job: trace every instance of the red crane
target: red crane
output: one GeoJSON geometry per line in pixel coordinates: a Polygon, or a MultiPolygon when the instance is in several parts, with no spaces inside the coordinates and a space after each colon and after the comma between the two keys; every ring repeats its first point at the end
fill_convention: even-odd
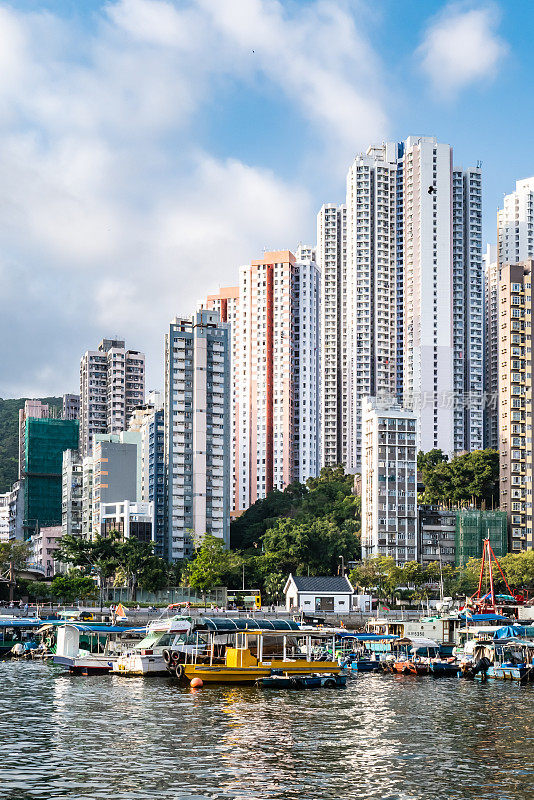
{"type": "Polygon", "coordinates": [[[477,591],[471,598],[480,609],[496,611],[496,598],[494,589],[493,576],[492,561],[496,564],[510,595],[514,597],[497,558],[492,549],[489,538],[483,541],[483,549],[479,582],[477,591]],[[481,596],[482,583],[484,574],[484,569],[487,562],[490,588],[489,599],[492,602],[488,602],[487,592],[484,596],[481,596]]]}

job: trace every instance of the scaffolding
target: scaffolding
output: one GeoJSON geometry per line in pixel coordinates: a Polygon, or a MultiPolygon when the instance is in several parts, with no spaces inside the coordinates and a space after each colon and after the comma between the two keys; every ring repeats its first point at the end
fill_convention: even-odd
{"type": "Polygon", "coordinates": [[[62,467],[63,451],[70,449],[77,449],[79,442],[79,420],[65,420],[49,418],[27,418],[25,422],[24,461],[23,468],[24,496],[24,538],[27,539],[41,527],[61,524],[62,510],[62,467]]]}
{"type": "Polygon", "coordinates": [[[489,539],[492,548],[496,556],[505,555],[508,551],[507,516],[505,511],[487,511],[472,509],[464,509],[456,512],[456,532],[455,539],[456,551],[455,558],[457,567],[464,567],[470,558],[481,558],[484,546],[484,540],[489,539]]]}

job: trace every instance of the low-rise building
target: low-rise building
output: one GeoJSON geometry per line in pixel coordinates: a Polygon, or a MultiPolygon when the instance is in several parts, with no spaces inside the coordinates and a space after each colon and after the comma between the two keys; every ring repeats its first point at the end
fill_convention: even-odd
{"type": "Polygon", "coordinates": [[[354,590],[348,578],[339,576],[329,577],[330,576],[302,577],[294,576],[290,574],[285,585],[284,590],[287,611],[300,611],[311,614],[322,612],[341,613],[347,613],[351,611],[351,603],[354,590]]]}
{"type": "Polygon", "coordinates": [[[419,507],[419,560],[424,567],[434,562],[440,562],[442,566],[447,565],[455,567],[456,512],[442,508],[427,505],[419,507]]]}
{"type": "Polygon", "coordinates": [[[9,512],[10,504],[10,492],[0,494],[0,543],[9,541],[10,535],[10,522],[9,524],[10,516],[9,512]]]}
{"type": "Polygon", "coordinates": [[[100,534],[104,537],[109,536],[111,532],[116,531],[122,539],[135,538],[142,542],[152,542],[154,537],[154,504],[150,502],[132,502],[128,500],[111,503],[102,503],[99,510],[100,524],[100,534]]]}
{"type": "Polygon", "coordinates": [[[399,565],[418,559],[416,460],[417,422],[416,413],[381,398],[367,397],[364,402],[362,430],[362,554],[364,558],[380,555],[392,556],[399,565]]]}
{"type": "Polygon", "coordinates": [[[53,578],[56,571],[55,563],[56,561],[56,553],[62,534],[62,526],[58,525],[39,528],[31,537],[29,541],[30,549],[30,553],[28,561],[33,565],[42,566],[45,578],[53,578]]]}

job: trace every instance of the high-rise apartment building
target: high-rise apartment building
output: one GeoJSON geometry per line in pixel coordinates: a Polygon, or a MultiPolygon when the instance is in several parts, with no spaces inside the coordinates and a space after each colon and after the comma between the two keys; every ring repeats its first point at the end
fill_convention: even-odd
{"type": "Polygon", "coordinates": [[[140,434],[141,464],[141,479],[140,496],[143,501],[152,504],[154,519],[153,533],[154,549],[155,554],[161,557],[167,557],[168,543],[166,533],[165,498],[165,468],[164,445],[164,412],[162,406],[162,396],[160,392],[150,392],[146,404],[135,409],[130,419],[129,432],[135,431],[140,434]]]}
{"type": "Polygon", "coordinates": [[[382,396],[391,399],[396,397],[397,361],[397,169],[400,154],[398,144],[389,143],[378,147],[370,147],[365,155],[358,155],[349,169],[347,177],[346,220],[347,261],[346,268],[347,335],[346,343],[347,409],[347,466],[350,471],[359,471],[362,455],[362,404],[365,397],[382,396]]]}
{"type": "Polygon", "coordinates": [[[126,349],[124,340],[114,339],[102,339],[97,351],[87,351],[81,359],[80,368],[80,449],[83,456],[91,455],[95,434],[117,433],[127,428],[129,418],[134,408],[144,403],[145,383],[145,355],[138,351],[126,349]]]}
{"type": "Polygon", "coordinates": [[[323,400],[325,435],[324,463],[339,458],[340,441],[346,436],[346,447],[341,443],[342,461],[350,471],[360,471],[362,452],[362,402],[368,395],[393,399],[418,413],[420,449],[442,448],[448,454],[483,447],[483,282],[481,256],[481,174],[478,168],[464,171],[452,167],[452,148],[431,137],[410,137],[404,142],[371,147],[356,157],[347,175],[346,228],[343,232],[341,209],[327,205],[319,211],[317,257],[323,272],[322,334],[323,340],[323,400]],[[346,266],[342,265],[343,236],[346,236],[346,266]],[[335,364],[341,365],[341,376],[335,381],[335,364]],[[337,436],[332,429],[337,411],[337,436]]]}
{"type": "Polygon", "coordinates": [[[498,399],[499,383],[498,379],[499,371],[498,357],[499,351],[499,305],[498,301],[499,287],[499,274],[496,245],[488,245],[483,259],[484,265],[484,358],[485,362],[484,389],[485,398],[484,411],[484,446],[495,449],[499,449],[498,422],[498,399]]]}
{"type": "Polygon", "coordinates": [[[191,318],[174,318],[165,339],[165,398],[164,402],[167,527],[169,539],[168,556],[172,561],[190,557],[193,548],[207,533],[229,543],[230,463],[230,376],[229,325],[221,322],[218,312],[205,309],[199,311],[191,318]]]}
{"type": "Polygon", "coordinates": [[[532,287],[534,260],[528,260],[518,264],[499,264],[498,338],[499,360],[499,421],[500,483],[500,509],[507,512],[510,523],[512,553],[534,547],[532,497],[533,464],[532,431],[533,400],[532,395],[532,320],[534,313],[532,287]]]}
{"type": "Polygon", "coordinates": [[[218,312],[220,321],[229,325],[230,378],[230,446],[231,477],[230,498],[230,508],[233,513],[240,509],[238,479],[238,468],[239,462],[237,444],[238,440],[240,413],[240,406],[239,402],[240,394],[239,388],[242,380],[241,359],[242,354],[241,339],[239,286],[222,288],[216,293],[208,295],[205,306],[209,310],[214,310],[218,312]]]}
{"type": "Polygon", "coordinates": [[[97,434],[94,441],[93,454],[83,459],[82,466],[82,535],[86,538],[90,539],[103,534],[101,514],[103,505],[127,501],[136,502],[140,499],[141,471],[140,434],[136,432],[123,432],[119,434],[97,434]]]}
{"type": "Polygon", "coordinates": [[[62,467],[64,451],[77,448],[79,432],[78,421],[49,418],[39,418],[27,417],[24,424],[24,455],[21,474],[21,482],[24,500],[24,538],[27,539],[41,527],[61,525],[62,520],[62,467]]]}
{"type": "Polygon", "coordinates": [[[10,537],[10,498],[11,492],[0,494],[0,543],[9,541],[10,537]]]}
{"type": "Polygon", "coordinates": [[[418,559],[417,498],[417,415],[395,404],[389,407],[375,398],[365,398],[363,406],[362,503],[362,554],[364,558],[379,555],[392,556],[398,564],[418,559]]]}
{"type": "Polygon", "coordinates": [[[320,307],[321,311],[320,338],[321,410],[320,436],[322,465],[347,464],[348,431],[347,410],[347,348],[346,343],[347,323],[346,238],[346,207],[333,204],[324,204],[317,215],[317,236],[316,259],[320,274],[320,307]]]}
{"type": "Polygon", "coordinates": [[[482,449],[484,445],[484,275],[482,257],[482,193],[480,168],[471,168],[466,170],[454,169],[452,177],[453,184],[452,301],[454,406],[454,453],[482,449]]]}
{"type": "Polygon", "coordinates": [[[505,196],[502,210],[498,211],[497,218],[498,238],[497,251],[499,265],[508,263],[515,264],[534,257],[534,177],[517,181],[515,191],[505,196]]]}
{"type": "Polygon", "coordinates": [[[18,441],[19,450],[18,465],[18,479],[22,479],[24,470],[25,458],[25,444],[26,420],[30,418],[37,419],[43,419],[48,418],[53,415],[49,405],[37,399],[25,400],[24,408],[19,410],[19,419],[18,428],[19,432],[18,441]]]}
{"type": "Polygon", "coordinates": [[[319,273],[311,248],[302,249],[307,260],[298,261],[290,251],[265,252],[264,257],[240,268],[238,289],[224,289],[208,298],[207,306],[219,309],[231,327],[232,377],[233,388],[232,405],[233,477],[233,511],[244,510],[275,487],[281,489],[295,481],[305,481],[319,472],[319,409],[320,405],[319,350],[319,273]]]}
{"type": "Polygon", "coordinates": [[[82,515],[83,493],[83,462],[78,450],[69,449],[63,452],[62,471],[62,534],[82,537],[82,515]]]}
{"type": "Polygon", "coordinates": [[[80,409],[80,396],[76,394],[63,394],[62,413],[62,419],[79,419],[80,409]]]}

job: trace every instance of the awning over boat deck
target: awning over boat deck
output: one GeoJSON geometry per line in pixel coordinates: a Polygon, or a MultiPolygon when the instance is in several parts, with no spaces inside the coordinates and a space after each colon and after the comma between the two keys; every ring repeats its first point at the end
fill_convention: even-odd
{"type": "Polygon", "coordinates": [[[340,632],[336,634],[337,638],[343,639],[348,638],[360,641],[382,641],[387,640],[387,641],[399,639],[399,636],[390,634],[362,633],[355,633],[346,631],[348,632],[340,632]]]}
{"type": "Polygon", "coordinates": [[[5,620],[0,620],[0,628],[38,628],[43,624],[43,620],[39,619],[19,619],[5,620]]]}
{"type": "Polygon", "coordinates": [[[434,640],[422,637],[408,637],[408,636],[401,639],[396,643],[401,644],[411,644],[414,649],[427,648],[439,648],[439,644],[434,640]]]}
{"type": "Polygon", "coordinates": [[[278,631],[283,632],[300,630],[299,624],[293,621],[279,619],[271,620],[264,618],[260,619],[248,618],[209,618],[205,617],[200,619],[195,626],[196,629],[220,632],[251,631],[278,631]]]}
{"type": "Polygon", "coordinates": [[[146,633],[146,627],[131,627],[107,625],[90,625],[73,623],[65,622],[65,627],[74,628],[83,633],[98,633],[102,634],[115,633],[131,633],[135,632],[142,633],[146,633]]]}

